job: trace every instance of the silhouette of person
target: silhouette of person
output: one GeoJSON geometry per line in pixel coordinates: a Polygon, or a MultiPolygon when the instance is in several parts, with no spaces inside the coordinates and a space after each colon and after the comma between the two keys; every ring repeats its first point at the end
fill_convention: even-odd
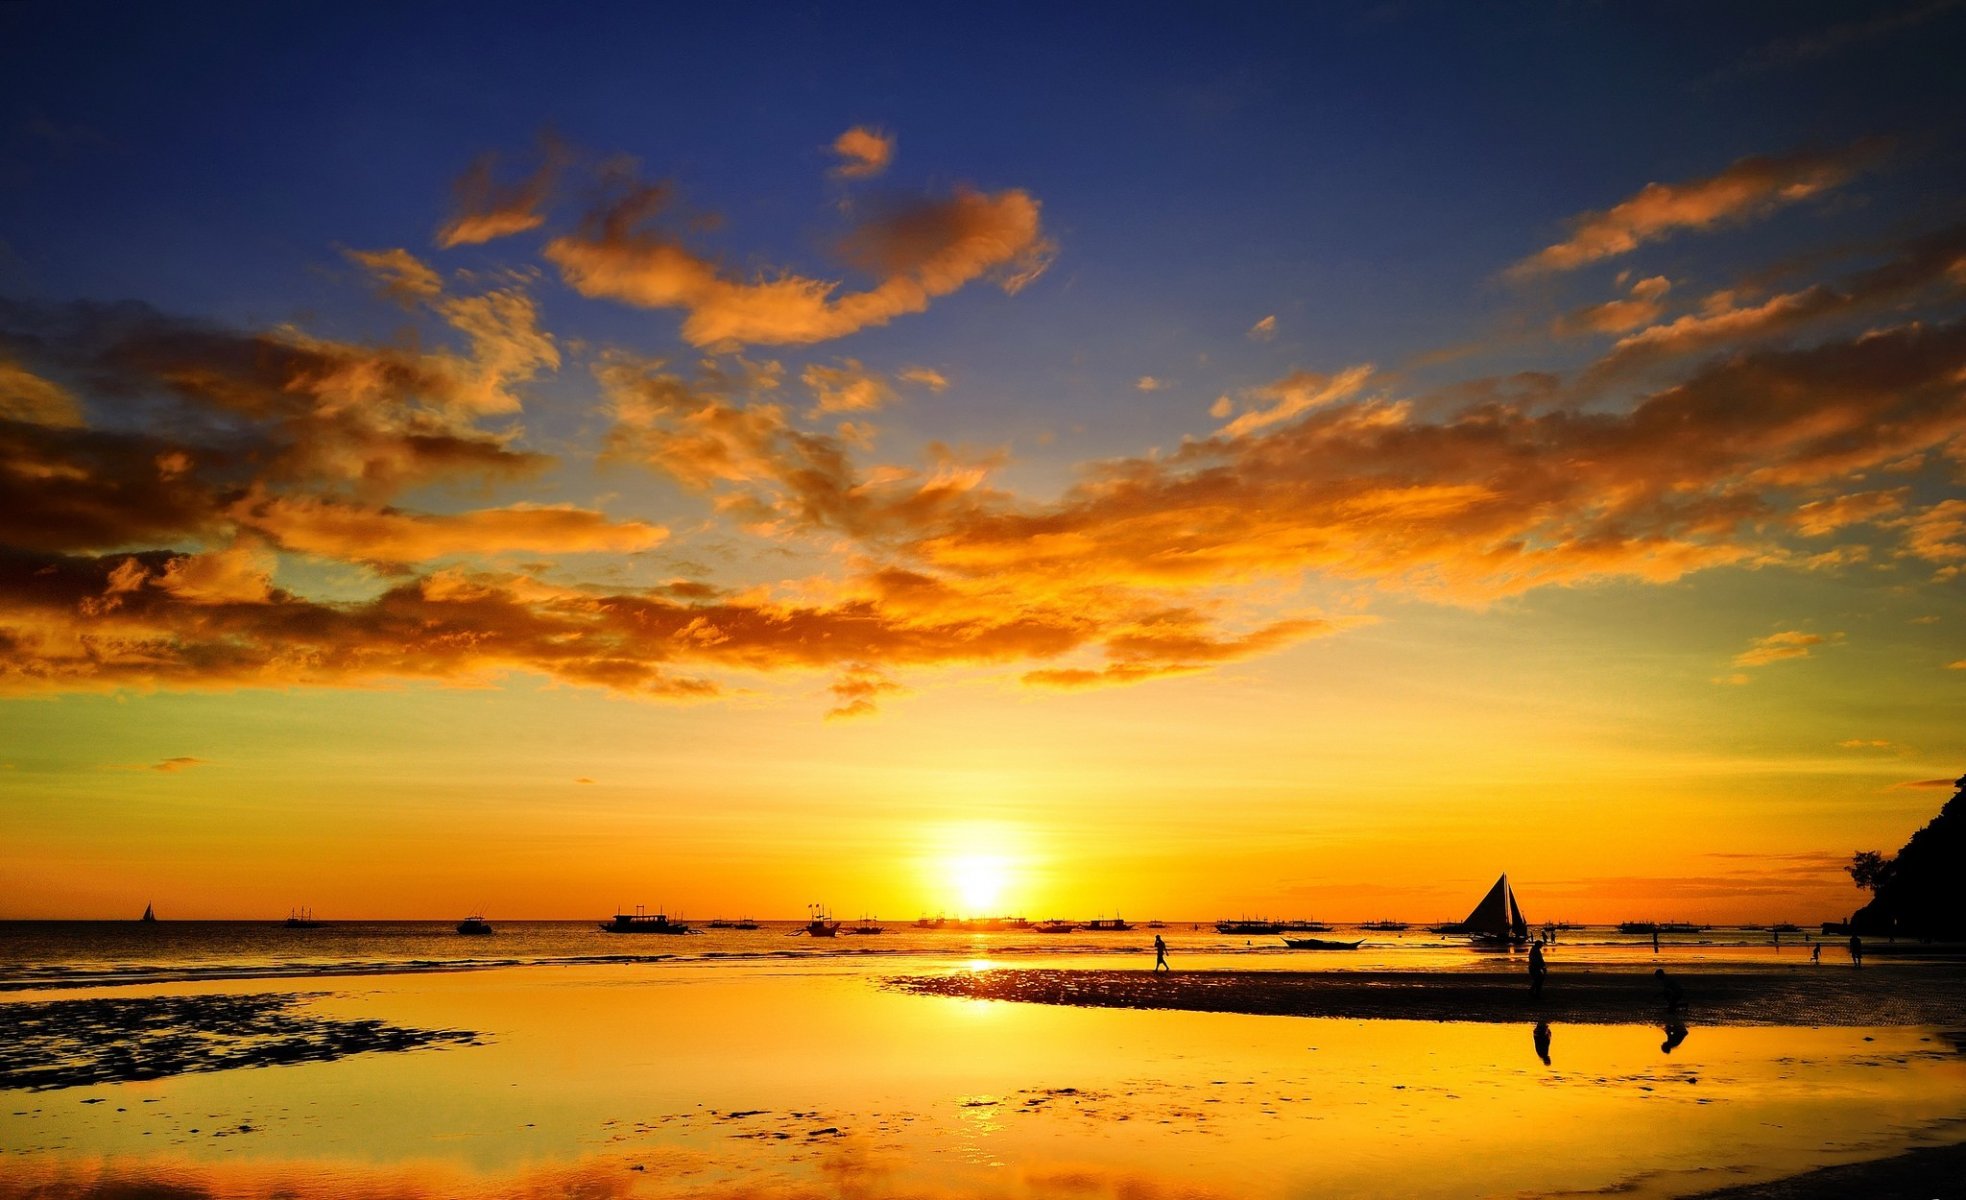
{"type": "Polygon", "coordinates": [[[1677,1020],[1669,1020],[1664,1027],[1665,1039],[1661,1046],[1662,1052],[1669,1054],[1685,1040],[1688,1034],[1688,1028],[1677,1020]]]}
{"type": "Polygon", "coordinates": [[[1545,1021],[1539,1021],[1535,1026],[1533,1032],[1533,1040],[1535,1051],[1545,1066],[1552,1065],[1550,1051],[1552,1034],[1549,1024],[1545,1021]]]}
{"type": "Polygon", "coordinates": [[[1660,947],[1659,930],[1655,927],[1652,932],[1652,949],[1655,954],[1659,952],[1660,947]]]}
{"type": "Polygon", "coordinates": [[[1819,965],[1821,956],[1822,947],[1819,943],[1813,945],[1811,951],[1811,958],[1812,964],[1819,965]]]}
{"type": "Polygon", "coordinates": [[[1849,941],[1849,952],[1855,967],[1860,969],[1862,964],[1863,948],[1860,936],[1853,933],[1849,941]]]}
{"type": "Polygon", "coordinates": [[[1780,946],[1780,932],[1776,930],[1773,934],[1773,942],[1776,952],[1779,952],[1780,946]]]}
{"type": "Polygon", "coordinates": [[[1155,971],[1167,970],[1171,972],[1171,968],[1167,961],[1167,948],[1164,939],[1160,934],[1155,934],[1154,943],[1156,955],[1155,971]]]}
{"type": "Polygon", "coordinates": [[[1547,971],[1543,946],[1539,942],[1532,945],[1529,952],[1528,969],[1532,1001],[1539,1001],[1547,971]]]}
{"type": "Polygon", "coordinates": [[[1675,1015],[1680,1011],[1684,1000],[1683,990],[1676,980],[1669,978],[1663,968],[1656,968],[1654,974],[1661,984],[1668,1014],[1675,1015]]]}

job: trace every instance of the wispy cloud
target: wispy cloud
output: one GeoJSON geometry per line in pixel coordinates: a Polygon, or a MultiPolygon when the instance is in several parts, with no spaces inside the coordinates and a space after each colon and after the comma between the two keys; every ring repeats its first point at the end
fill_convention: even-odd
{"type": "Polygon", "coordinates": [[[1734,657],[1733,664],[1738,667],[1757,667],[1780,661],[1812,657],[1814,647],[1834,644],[1844,639],[1841,633],[1823,635],[1797,630],[1785,630],[1754,639],[1750,647],[1734,657]]]}
{"type": "Polygon", "coordinates": [[[1681,230],[1707,230],[1719,224],[1747,220],[1842,185],[1878,158],[1881,148],[1873,142],[1833,151],[1808,151],[1779,156],[1755,156],[1739,160],[1714,176],[1674,184],[1652,183],[1609,209],[1575,217],[1571,235],[1512,266],[1508,275],[1517,278],[1570,270],[1625,253],[1681,230]]]}

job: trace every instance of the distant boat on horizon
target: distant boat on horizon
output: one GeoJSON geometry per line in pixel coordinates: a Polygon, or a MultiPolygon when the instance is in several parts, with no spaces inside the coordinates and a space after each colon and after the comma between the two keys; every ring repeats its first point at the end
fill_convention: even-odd
{"type": "Polygon", "coordinates": [[[153,924],[157,922],[157,918],[154,912],[154,906],[151,904],[147,904],[143,914],[139,919],[140,923],[148,923],[153,924]]]}
{"type": "Polygon", "coordinates": [[[482,914],[473,914],[468,916],[456,926],[456,932],[461,935],[474,936],[492,935],[496,930],[486,921],[482,914]]]}
{"type": "Polygon", "coordinates": [[[1409,924],[1402,921],[1383,919],[1359,924],[1360,929],[1372,931],[1404,931],[1409,928],[1409,924]]]}
{"type": "Polygon", "coordinates": [[[309,908],[290,909],[289,917],[284,921],[284,927],[291,929],[308,929],[319,928],[322,923],[313,918],[309,908]]]}

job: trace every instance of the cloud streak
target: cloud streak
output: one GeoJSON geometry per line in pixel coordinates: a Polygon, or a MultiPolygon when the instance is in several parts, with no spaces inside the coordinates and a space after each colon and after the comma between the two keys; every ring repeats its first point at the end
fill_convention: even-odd
{"type": "Polygon", "coordinates": [[[1680,231],[1704,231],[1721,224],[1744,221],[1819,194],[1847,182],[1879,156],[1880,148],[1871,142],[1835,151],[1808,151],[1779,156],[1755,156],[1739,160],[1714,176],[1674,184],[1652,183],[1610,209],[1583,214],[1573,219],[1571,235],[1510,267],[1508,276],[1518,279],[1571,270],[1626,253],[1680,231]]]}

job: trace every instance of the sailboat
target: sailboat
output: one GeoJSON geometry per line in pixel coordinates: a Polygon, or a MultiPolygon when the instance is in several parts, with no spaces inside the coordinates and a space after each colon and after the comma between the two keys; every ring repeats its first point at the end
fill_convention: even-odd
{"type": "Polygon", "coordinates": [[[157,918],[154,912],[154,906],[147,903],[145,911],[140,919],[141,923],[156,923],[157,918]]]}
{"type": "Polygon", "coordinates": [[[1467,937],[1477,946],[1509,948],[1522,945],[1529,940],[1528,927],[1505,872],[1462,923],[1457,932],[1467,937]]]}

